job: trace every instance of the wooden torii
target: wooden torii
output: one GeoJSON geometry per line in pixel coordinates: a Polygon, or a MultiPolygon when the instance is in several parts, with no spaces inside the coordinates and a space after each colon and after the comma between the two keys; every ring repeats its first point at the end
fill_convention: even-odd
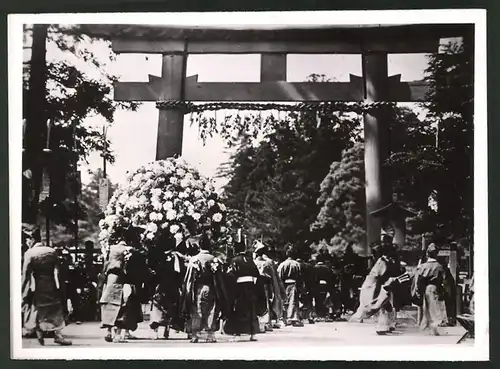
{"type": "MultiPolygon", "coordinates": [[[[471,25],[436,24],[419,25],[363,26],[331,26],[312,29],[306,28],[257,28],[239,29],[229,28],[170,27],[137,25],[86,25],[88,33],[111,38],[114,53],[162,54],[162,77],[150,76],[149,82],[116,82],[114,92],[115,101],[143,101],[182,100],[196,102],[208,101],[273,102],[296,101],[393,102],[412,102],[424,100],[428,87],[424,81],[401,82],[401,75],[388,76],[388,55],[408,53],[438,53],[441,38],[461,37],[471,29],[471,25]],[[260,82],[250,83],[199,83],[196,76],[186,77],[187,56],[191,54],[261,54],[260,82]],[[360,54],[362,58],[362,76],[351,75],[349,82],[315,83],[311,82],[290,83],[286,81],[287,63],[287,54],[360,54]]],[[[370,243],[379,239],[382,219],[369,215],[390,202],[392,188],[382,170],[382,164],[388,155],[389,117],[386,111],[378,110],[364,115],[365,168],[366,178],[367,240],[366,252],[370,243]]],[[[156,160],[181,154],[184,118],[183,111],[160,109],[157,140],[156,160]]]]}

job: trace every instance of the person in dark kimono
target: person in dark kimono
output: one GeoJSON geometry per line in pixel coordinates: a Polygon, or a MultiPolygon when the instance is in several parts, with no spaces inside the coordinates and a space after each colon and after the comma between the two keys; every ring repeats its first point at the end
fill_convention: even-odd
{"type": "Polygon", "coordinates": [[[414,277],[412,289],[412,299],[418,305],[422,306],[422,319],[420,324],[421,330],[429,330],[432,335],[439,335],[438,327],[442,322],[445,315],[445,310],[443,304],[444,285],[446,278],[446,272],[443,266],[437,261],[438,249],[435,244],[431,243],[428,247],[426,252],[427,256],[426,262],[419,265],[414,277]]]}
{"type": "Polygon", "coordinates": [[[172,248],[174,240],[166,240],[164,241],[171,246],[162,248],[157,245],[157,250],[154,254],[150,254],[150,264],[154,272],[154,283],[155,287],[152,299],[150,326],[156,333],[156,339],[159,339],[158,332],[160,326],[164,327],[163,339],[168,339],[170,326],[177,330],[184,330],[184,322],[181,317],[181,305],[180,307],[182,287],[186,270],[186,257],[176,250],[172,248]]]}
{"type": "Polygon", "coordinates": [[[270,258],[265,256],[266,249],[265,245],[258,241],[255,246],[254,255],[254,261],[259,271],[261,276],[264,280],[264,284],[267,303],[267,313],[262,318],[264,322],[264,327],[265,331],[273,331],[274,326],[273,323],[273,317],[278,321],[281,317],[283,309],[283,305],[282,290],[280,286],[280,283],[274,263],[270,258]]]}
{"type": "Polygon", "coordinates": [[[101,328],[107,329],[107,333],[104,339],[108,342],[114,342],[118,343],[125,342],[130,331],[135,331],[139,323],[143,321],[141,306],[137,290],[138,280],[145,277],[142,266],[143,259],[136,248],[139,243],[139,236],[140,230],[133,228],[124,231],[118,237],[123,239],[117,243],[110,246],[104,268],[104,272],[106,280],[100,301],[101,307],[101,328]]]}
{"type": "Polygon", "coordinates": [[[294,258],[294,250],[288,249],[286,253],[287,259],[280,264],[278,268],[278,274],[285,287],[286,294],[286,298],[284,306],[285,314],[284,313],[285,324],[300,327],[304,326],[300,319],[299,312],[299,287],[303,281],[300,265],[294,258]]]}
{"type": "Polygon", "coordinates": [[[334,275],[332,269],[327,267],[323,262],[319,261],[314,267],[314,281],[313,290],[315,302],[316,313],[317,317],[326,321],[332,321],[331,317],[329,313],[333,306],[332,298],[334,285],[334,275]]]}
{"type": "Polygon", "coordinates": [[[315,277],[314,264],[308,261],[302,261],[301,259],[297,259],[300,265],[302,273],[303,278],[303,282],[301,286],[301,290],[299,294],[302,305],[300,313],[301,313],[301,319],[307,320],[309,324],[314,324],[315,322],[314,318],[315,314],[314,303],[315,302],[314,297],[315,277]]]}
{"type": "Polygon", "coordinates": [[[245,252],[245,245],[242,243],[235,243],[235,254],[230,263],[227,273],[232,280],[233,290],[232,307],[227,320],[224,326],[224,333],[237,336],[244,334],[250,334],[250,341],[256,341],[255,335],[260,332],[258,316],[263,315],[267,312],[267,304],[264,284],[259,271],[251,256],[245,252]]]}
{"type": "Polygon", "coordinates": [[[440,262],[444,269],[446,277],[443,284],[444,288],[443,293],[443,303],[445,307],[445,314],[443,318],[443,322],[439,325],[444,327],[449,326],[456,326],[456,285],[455,280],[448,265],[447,260],[442,260],[445,258],[438,258],[438,262],[440,262]]]}
{"type": "Polygon", "coordinates": [[[201,330],[206,330],[207,334],[207,342],[211,343],[216,342],[215,333],[218,329],[220,316],[221,312],[227,314],[227,299],[222,272],[222,262],[210,253],[211,243],[208,234],[204,234],[199,242],[200,252],[191,258],[188,265],[184,281],[184,288],[182,298],[183,313],[190,316],[186,328],[188,334],[191,338],[190,342],[195,343],[199,342],[201,330]]]}
{"type": "Polygon", "coordinates": [[[270,267],[272,267],[272,273],[275,277],[273,278],[274,282],[274,287],[272,305],[272,309],[270,312],[272,324],[272,329],[277,329],[281,328],[280,322],[282,319],[284,311],[284,302],[286,298],[286,294],[285,287],[278,273],[278,268],[279,264],[276,259],[277,255],[276,251],[273,247],[273,249],[267,249],[262,256],[264,260],[268,262],[270,267]]]}
{"type": "Polygon", "coordinates": [[[59,278],[59,260],[55,249],[42,244],[38,232],[30,236],[25,234],[25,239],[28,249],[24,255],[22,277],[23,317],[24,328],[29,331],[35,331],[39,344],[44,345],[44,336],[49,332],[54,332],[54,342],[60,345],[66,346],[72,344],[72,342],[64,338],[61,331],[65,326],[65,317],[63,305],[61,299],[61,282],[59,278]]]}
{"type": "Polygon", "coordinates": [[[340,277],[340,284],[341,288],[340,290],[343,307],[343,312],[347,314],[347,311],[355,311],[356,299],[358,295],[358,287],[355,282],[355,275],[359,268],[360,261],[358,255],[353,251],[353,247],[350,243],[345,250],[342,259],[342,267],[340,277]]]}

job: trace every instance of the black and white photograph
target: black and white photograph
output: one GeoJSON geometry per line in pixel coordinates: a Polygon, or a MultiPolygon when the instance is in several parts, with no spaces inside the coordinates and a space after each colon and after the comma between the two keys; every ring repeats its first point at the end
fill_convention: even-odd
{"type": "Polygon", "coordinates": [[[441,10],[173,13],[9,14],[9,122],[11,353],[13,359],[330,360],[489,361],[486,55],[486,10],[441,10]]]}

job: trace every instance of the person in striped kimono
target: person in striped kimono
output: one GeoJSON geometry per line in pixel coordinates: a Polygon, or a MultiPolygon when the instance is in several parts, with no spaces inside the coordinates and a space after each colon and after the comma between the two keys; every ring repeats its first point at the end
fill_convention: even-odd
{"type": "Polygon", "coordinates": [[[284,306],[284,316],[285,324],[297,327],[303,327],[299,314],[299,288],[303,282],[302,273],[300,265],[294,258],[294,252],[289,248],[286,253],[287,259],[280,264],[278,268],[278,274],[284,285],[285,286],[286,298],[284,306]]]}

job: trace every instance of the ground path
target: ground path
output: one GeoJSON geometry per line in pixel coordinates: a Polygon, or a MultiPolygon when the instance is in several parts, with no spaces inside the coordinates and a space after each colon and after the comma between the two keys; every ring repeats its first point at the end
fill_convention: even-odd
{"type": "MultiPolygon", "coordinates": [[[[321,345],[330,345],[334,346],[345,345],[416,345],[455,344],[466,331],[461,326],[441,328],[442,336],[430,336],[419,331],[414,324],[399,320],[398,329],[392,334],[385,336],[378,336],[375,332],[375,328],[373,322],[358,323],[340,322],[307,324],[303,327],[283,327],[267,333],[257,335],[258,342],[248,342],[248,336],[240,336],[236,342],[231,342],[232,337],[225,335],[217,334],[217,348],[226,347],[271,347],[275,346],[302,347],[321,345]]],[[[113,348],[122,347],[127,348],[150,347],[193,347],[184,333],[171,332],[171,338],[167,340],[153,340],[153,332],[148,326],[147,322],[141,323],[139,329],[133,333],[138,339],[119,344],[108,343],[103,340],[105,331],[99,328],[99,322],[87,322],[79,325],[71,324],[65,328],[64,332],[67,338],[73,340],[73,347],[108,347],[113,348]]],[[[23,338],[23,348],[41,348],[36,339],[23,338]]],[[[46,348],[55,346],[52,339],[46,339],[46,348]]],[[[462,345],[473,345],[473,340],[465,340],[462,345]]],[[[210,347],[214,344],[201,343],[196,346],[205,347],[210,347]]]]}

